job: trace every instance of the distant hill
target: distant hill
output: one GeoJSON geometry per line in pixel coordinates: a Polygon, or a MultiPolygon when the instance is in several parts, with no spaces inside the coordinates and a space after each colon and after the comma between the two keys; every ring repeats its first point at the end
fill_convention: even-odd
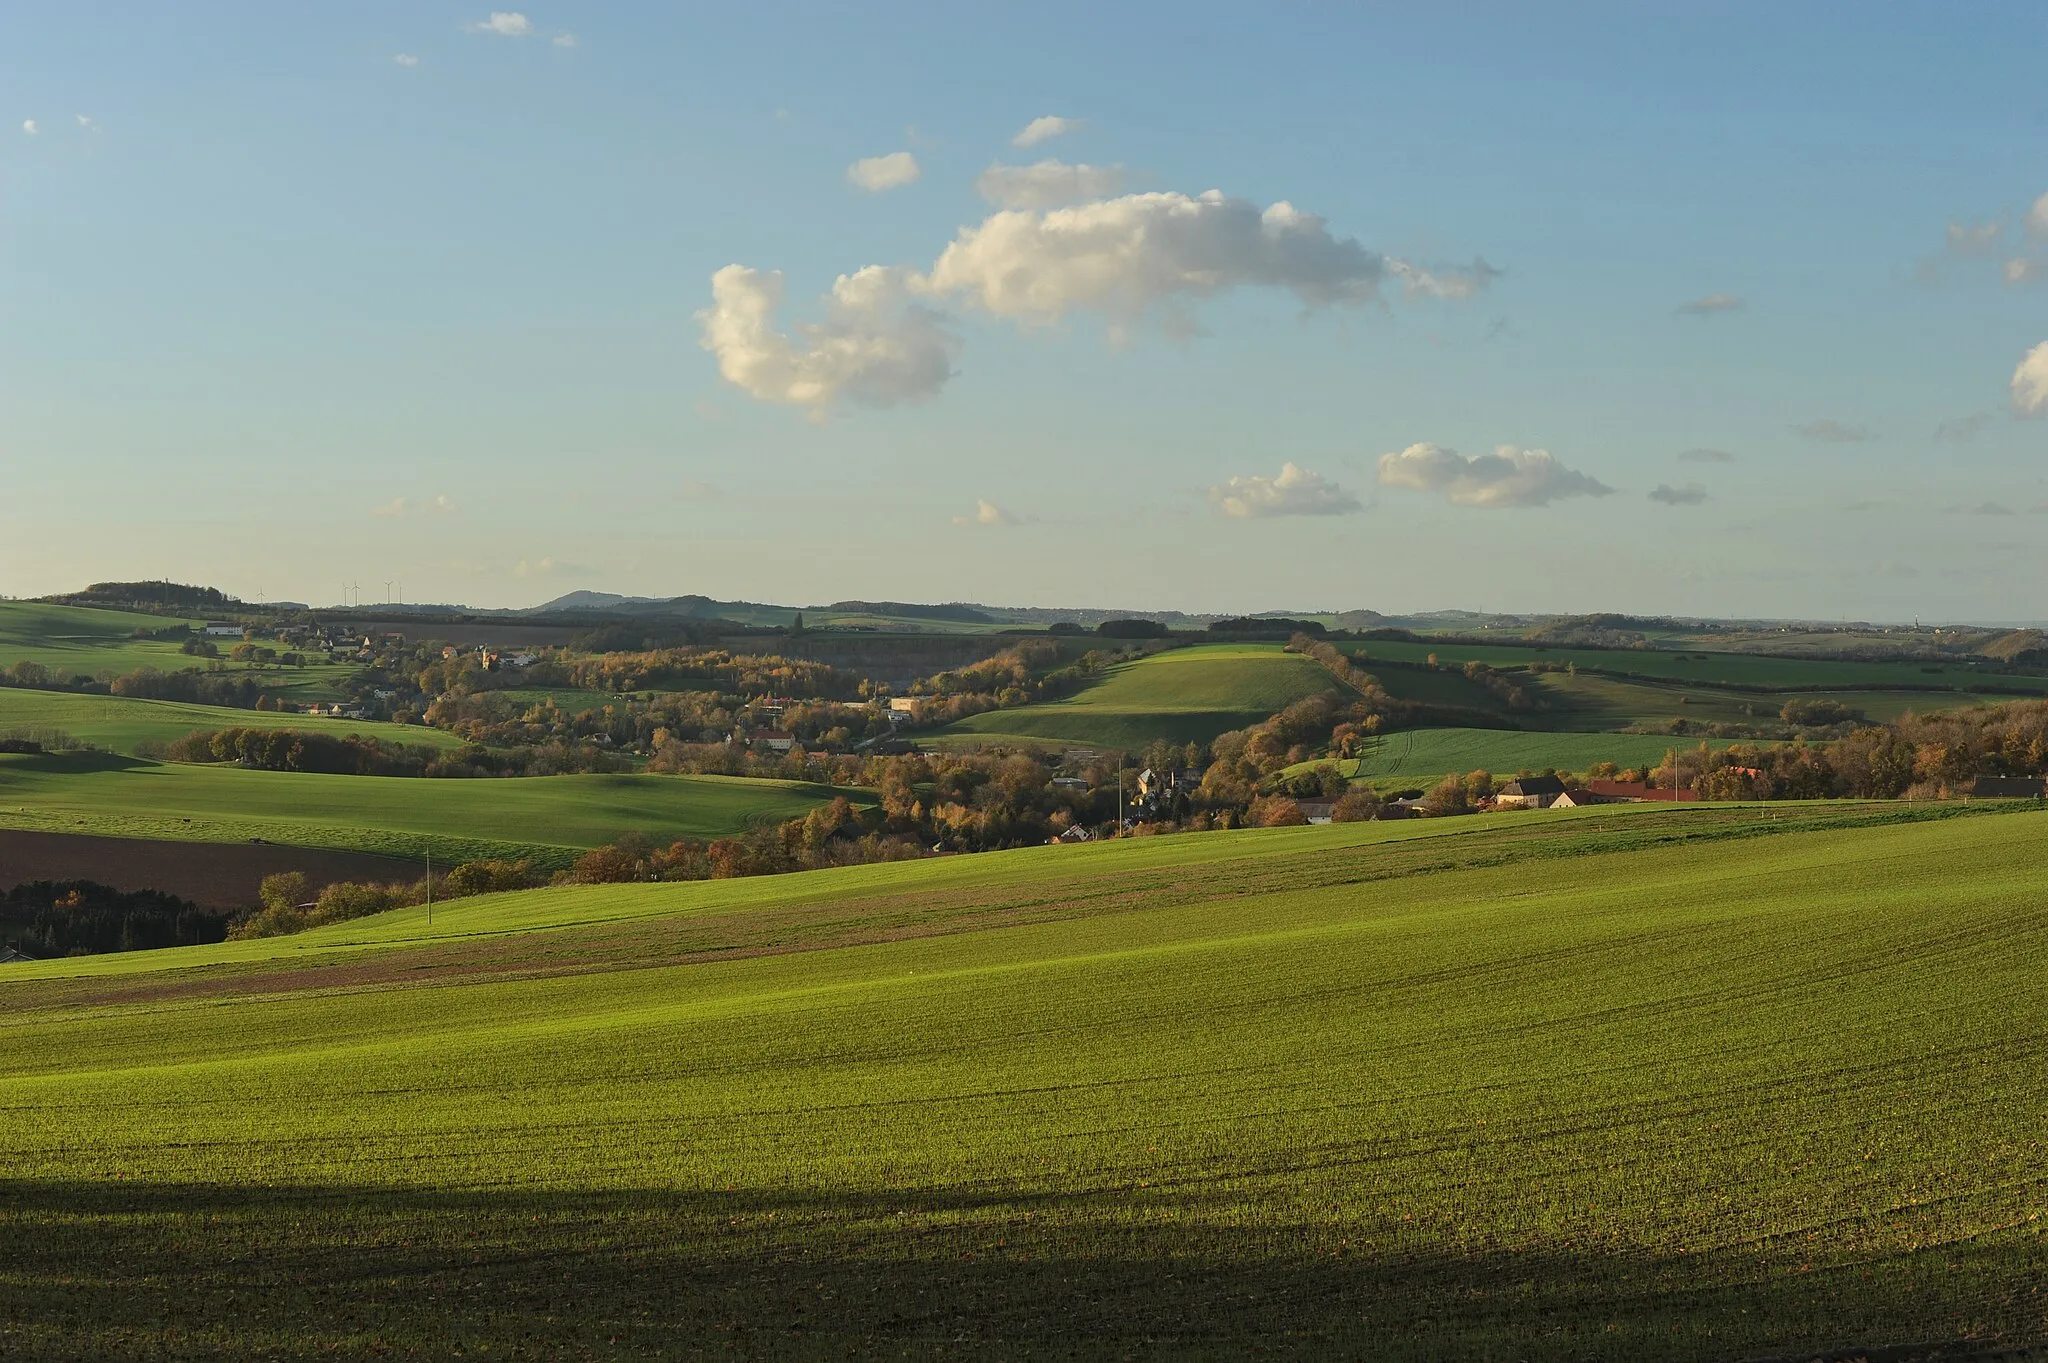
{"type": "Polygon", "coordinates": [[[213,588],[165,581],[142,582],[102,582],[92,584],[82,591],[42,598],[58,604],[186,612],[197,614],[222,613],[243,606],[238,599],[213,588]]]}

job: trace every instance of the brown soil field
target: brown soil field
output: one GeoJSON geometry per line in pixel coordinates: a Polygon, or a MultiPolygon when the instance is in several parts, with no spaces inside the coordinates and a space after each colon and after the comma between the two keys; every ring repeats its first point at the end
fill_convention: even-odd
{"type": "Polygon", "coordinates": [[[266,875],[288,871],[303,871],[315,890],[338,881],[412,881],[423,875],[424,866],[406,860],[375,855],[264,844],[191,843],[0,829],[0,890],[38,880],[90,880],[125,891],[155,888],[212,909],[241,909],[257,905],[259,884],[266,875]]]}

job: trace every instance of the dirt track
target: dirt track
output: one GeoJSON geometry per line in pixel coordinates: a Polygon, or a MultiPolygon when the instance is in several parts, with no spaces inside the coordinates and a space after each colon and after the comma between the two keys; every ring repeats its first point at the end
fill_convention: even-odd
{"type": "Polygon", "coordinates": [[[417,880],[423,872],[421,864],[383,856],[262,844],[189,843],[8,830],[0,830],[0,891],[29,881],[87,879],[121,890],[157,889],[214,909],[245,909],[258,903],[258,886],[265,876],[282,871],[304,871],[315,890],[340,880],[371,881],[417,880]]]}

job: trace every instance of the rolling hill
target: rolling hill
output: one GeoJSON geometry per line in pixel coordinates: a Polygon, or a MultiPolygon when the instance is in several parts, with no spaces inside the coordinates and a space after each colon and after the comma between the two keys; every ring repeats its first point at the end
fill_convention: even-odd
{"type": "Polygon", "coordinates": [[[1,1317],[20,1356],[406,1354],[1029,1357],[1670,1359],[1932,1357],[2048,1339],[2040,1136],[2048,1117],[2048,914],[2032,894],[2048,813],[1811,806],[1641,811],[1194,835],[732,882],[533,891],[341,925],[297,938],[0,967],[1,1317]]]}

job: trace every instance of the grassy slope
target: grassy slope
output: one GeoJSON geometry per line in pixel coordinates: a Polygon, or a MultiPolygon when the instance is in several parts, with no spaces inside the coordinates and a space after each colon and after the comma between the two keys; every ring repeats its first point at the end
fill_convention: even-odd
{"type": "Polygon", "coordinates": [[[1498,668],[1520,666],[1536,659],[1619,673],[1698,683],[1762,686],[1791,691],[1820,686],[1883,690],[1906,686],[1962,687],[1982,682],[2048,693],[2048,678],[1999,675],[1962,664],[1874,663],[1812,659],[1793,659],[1734,653],[1680,652],[1653,650],[1599,650],[1538,646],[1518,641],[1498,645],[1374,640],[1341,646],[1348,653],[1421,662],[1434,653],[1444,665],[1476,660],[1498,668]]]}
{"type": "Polygon", "coordinates": [[[180,969],[206,952],[44,965],[0,977],[0,1145],[11,1152],[0,1208],[0,1310],[14,1352],[110,1356],[511,1349],[547,1354],[716,1351],[763,1357],[1243,1356],[1252,1344],[1299,1357],[1729,1359],[1926,1339],[2042,1340],[2041,1132],[2048,1121],[2048,916],[2030,893],[2048,819],[2032,813],[1854,827],[1855,810],[1810,807],[1762,824],[1754,810],[1604,812],[1433,828],[1280,830],[974,858],[753,883],[558,892],[454,905],[426,942],[416,914],[327,931],[323,970],[180,969]],[[483,939],[531,914],[585,925],[483,939]],[[736,959],[728,949],[812,948],[736,959]]]}
{"type": "MultiPolygon", "coordinates": [[[[161,629],[181,623],[180,619],[25,601],[0,602],[0,670],[27,659],[63,673],[92,675],[107,667],[124,673],[146,665],[172,670],[195,661],[180,653],[178,643],[133,639],[134,629],[161,629]]],[[[195,618],[182,623],[204,624],[195,618]]]]}
{"type": "MultiPolygon", "coordinates": [[[[1376,785],[1425,785],[1447,773],[1485,769],[1497,776],[1552,768],[1582,772],[1598,761],[1611,760],[1623,766],[1655,765],[1672,748],[1696,747],[1701,738],[1576,732],[1516,732],[1471,728],[1438,728],[1396,732],[1381,739],[1376,749],[1361,759],[1336,764],[1346,776],[1363,776],[1376,785]]],[[[1711,740],[1713,747],[1727,747],[1727,740],[1711,740]]]]}
{"type": "Polygon", "coordinates": [[[0,732],[29,728],[58,728],[117,752],[130,753],[145,739],[172,740],[197,730],[238,727],[294,729],[340,736],[354,734],[400,743],[447,748],[463,746],[454,735],[427,727],[329,719],[161,701],[0,688],[0,732]]]}
{"type": "Polygon", "coordinates": [[[837,793],[827,786],[736,778],[605,775],[473,780],[438,780],[310,775],[79,757],[62,759],[0,756],[0,827],[196,841],[239,841],[256,836],[284,844],[418,855],[429,840],[437,855],[453,860],[485,856],[532,856],[547,864],[566,864],[577,852],[631,830],[659,838],[720,836],[742,831],[757,820],[794,818],[837,793]]]}
{"type": "Polygon", "coordinates": [[[1078,743],[1111,748],[1141,748],[1155,740],[1206,742],[1220,733],[1259,722],[1295,700],[1337,688],[1337,683],[1318,664],[1268,644],[1223,644],[1175,649],[1116,666],[1094,685],[1070,699],[972,716],[937,735],[943,739],[1034,739],[1051,744],[1078,743]]]}

